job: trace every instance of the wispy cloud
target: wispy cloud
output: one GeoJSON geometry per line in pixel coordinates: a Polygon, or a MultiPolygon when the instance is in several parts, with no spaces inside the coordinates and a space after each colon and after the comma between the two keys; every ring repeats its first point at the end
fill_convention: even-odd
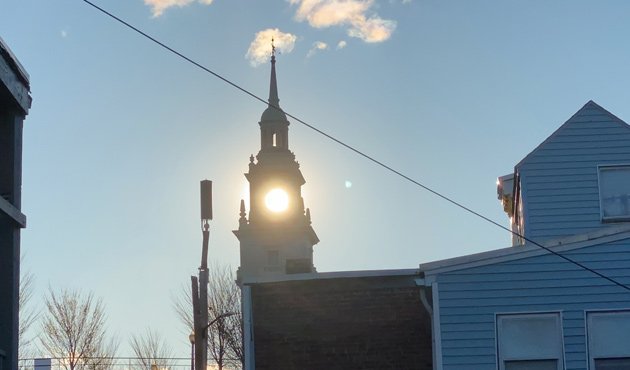
{"type": "Polygon", "coordinates": [[[68,36],[68,32],[66,30],[62,30],[61,29],[60,34],[62,38],[66,38],[68,36]]]}
{"type": "Polygon", "coordinates": [[[338,49],[336,50],[339,50],[345,48],[347,46],[347,42],[344,40],[340,40],[342,41],[339,41],[336,48],[338,49]]]}
{"type": "Polygon", "coordinates": [[[257,66],[268,61],[271,54],[271,40],[274,39],[274,44],[277,51],[283,53],[289,53],[293,50],[297,36],[290,33],[281,32],[278,28],[273,29],[270,28],[257,32],[254,39],[251,43],[247,52],[246,56],[252,66],[257,66]]]}
{"type": "Polygon", "coordinates": [[[385,41],[390,38],[396,27],[396,21],[384,19],[371,10],[374,4],[374,0],[287,0],[293,5],[298,5],[295,16],[298,21],[307,21],[312,27],[319,28],[324,28],[334,26],[344,26],[348,28],[347,32],[349,36],[359,38],[366,42],[374,43],[385,41]]]}
{"type": "Polygon", "coordinates": [[[307,57],[311,57],[312,56],[319,51],[325,50],[328,49],[328,45],[324,42],[320,41],[314,42],[311,48],[307,54],[307,57]]]}
{"type": "Polygon", "coordinates": [[[202,4],[209,5],[214,1],[212,0],[144,0],[144,3],[152,8],[152,16],[157,17],[161,16],[165,10],[171,7],[177,6],[178,7],[183,7],[192,3],[196,1],[197,2],[202,4]]]}

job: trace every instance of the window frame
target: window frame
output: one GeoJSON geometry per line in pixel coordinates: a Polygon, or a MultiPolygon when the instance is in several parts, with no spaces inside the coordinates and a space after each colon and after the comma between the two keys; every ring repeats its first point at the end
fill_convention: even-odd
{"type": "Polygon", "coordinates": [[[623,216],[610,216],[606,217],[604,214],[604,206],[602,188],[602,172],[608,170],[622,169],[626,169],[630,174],[630,164],[626,163],[620,164],[612,164],[598,165],[597,168],[598,192],[598,196],[600,212],[600,218],[602,222],[619,222],[630,221],[630,209],[627,215],[623,216]]]}
{"type": "Polygon", "coordinates": [[[563,319],[561,311],[543,311],[539,312],[515,312],[495,313],[495,339],[496,365],[497,370],[505,370],[505,361],[524,361],[547,360],[556,360],[557,364],[557,370],[565,370],[565,364],[564,338],[563,325],[563,319]],[[551,317],[555,318],[557,323],[559,344],[559,352],[553,356],[543,356],[539,354],[530,354],[519,356],[506,356],[502,353],[500,333],[502,325],[501,319],[506,317],[517,318],[538,318],[551,317]]]}
{"type": "Polygon", "coordinates": [[[270,249],[268,250],[267,251],[267,266],[274,267],[279,267],[281,266],[280,259],[280,254],[278,249],[270,249]]]}
{"type": "Polygon", "coordinates": [[[620,308],[616,309],[594,310],[585,310],[584,315],[584,319],[586,335],[586,356],[589,370],[595,370],[595,359],[615,359],[630,358],[630,351],[623,353],[619,353],[606,357],[597,353],[594,353],[592,336],[594,331],[591,327],[591,319],[595,316],[605,316],[626,315],[630,321],[630,308],[620,308]]]}

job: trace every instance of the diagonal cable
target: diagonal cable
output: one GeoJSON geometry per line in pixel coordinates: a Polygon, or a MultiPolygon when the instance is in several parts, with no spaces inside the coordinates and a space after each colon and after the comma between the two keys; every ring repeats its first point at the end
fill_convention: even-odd
{"type": "MultiPolygon", "coordinates": [[[[630,287],[616,280],[588,267],[583,264],[553,250],[504,226],[489,218],[410,177],[377,159],[306,122],[290,113],[283,111],[287,116],[336,143],[373,163],[402,178],[467,212],[484,220],[536,246],[608,281],[630,292],[630,287]]],[[[134,26],[88,0],[80,0],[82,1],[146,38],[165,49],[226,83],[249,96],[282,112],[280,107],[269,103],[264,99],[213,71],[151,36],[134,26]]]]}

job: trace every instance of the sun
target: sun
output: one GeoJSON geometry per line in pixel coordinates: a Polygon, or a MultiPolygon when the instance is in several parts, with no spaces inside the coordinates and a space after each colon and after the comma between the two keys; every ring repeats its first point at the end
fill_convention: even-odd
{"type": "Polygon", "coordinates": [[[284,190],[279,188],[275,188],[268,192],[265,197],[265,204],[268,209],[273,212],[278,213],[284,211],[288,208],[289,202],[288,194],[284,190]]]}

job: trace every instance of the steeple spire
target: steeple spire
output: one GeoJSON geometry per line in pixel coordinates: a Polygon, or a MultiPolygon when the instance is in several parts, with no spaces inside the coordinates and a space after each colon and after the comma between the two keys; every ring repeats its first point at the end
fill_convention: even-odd
{"type": "Polygon", "coordinates": [[[272,49],[271,56],[271,71],[270,86],[268,102],[272,106],[279,108],[279,100],[278,95],[276,75],[275,64],[275,49],[274,40],[272,37],[271,44],[272,49]]]}
{"type": "Polygon", "coordinates": [[[271,72],[268,105],[261,117],[260,123],[261,133],[261,151],[265,152],[269,151],[273,152],[282,151],[288,151],[288,127],[289,123],[285,114],[280,107],[279,103],[275,64],[275,47],[274,40],[272,37],[271,48],[271,72]]]}

